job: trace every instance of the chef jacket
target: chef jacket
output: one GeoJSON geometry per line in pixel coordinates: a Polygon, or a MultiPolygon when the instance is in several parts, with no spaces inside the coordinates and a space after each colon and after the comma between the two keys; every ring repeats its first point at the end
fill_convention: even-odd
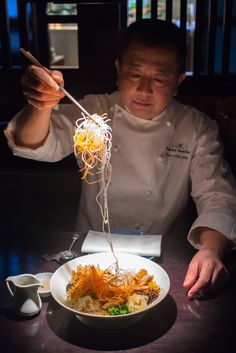
{"type": "MultiPolygon", "coordinates": [[[[229,239],[236,243],[236,189],[235,182],[229,167],[222,155],[222,146],[218,136],[217,124],[205,114],[190,106],[182,105],[173,98],[162,113],[150,120],[142,119],[135,116],[122,106],[118,91],[111,94],[95,95],[87,95],[79,102],[88,112],[102,114],[107,113],[112,127],[112,152],[111,156],[112,176],[108,191],[108,207],[111,230],[124,229],[133,229],[141,232],[155,234],[164,234],[170,226],[179,216],[187,204],[190,194],[196,205],[198,215],[188,234],[188,239],[195,248],[200,248],[195,230],[202,226],[212,228],[222,233],[229,239]]],[[[49,133],[43,145],[35,149],[17,146],[14,140],[14,132],[17,115],[9,123],[5,132],[10,147],[16,156],[44,161],[57,161],[73,153],[73,138],[75,122],[81,115],[77,107],[70,104],[61,104],[53,110],[49,133]]],[[[100,183],[90,184],[83,181],[78,214],[76,225],[78,232],[86,232],[90,229],[95,230],[101,230],[102,222],[101,212],[96,201],[96,196],[100,189],[100,183]]]]}

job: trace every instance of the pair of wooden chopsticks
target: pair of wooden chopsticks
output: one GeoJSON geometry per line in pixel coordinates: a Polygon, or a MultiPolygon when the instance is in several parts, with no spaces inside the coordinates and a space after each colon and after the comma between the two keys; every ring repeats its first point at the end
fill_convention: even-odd
{"type": "MultiPolygon", "coordinates": [[[[93,121],[96,125],[100,126],[93,118],[84,108],[66,89],[62,86],[58,84],[59,89],[76,105],[85,113],[87,117],[93,121]]],[[[31,63],[41,68],[49,74],[50,74],[49,70],[42,65],[29,51],[26,51],[22,48],[19,49],[19,50],[24,56],[28,58],[31,63]]]]}

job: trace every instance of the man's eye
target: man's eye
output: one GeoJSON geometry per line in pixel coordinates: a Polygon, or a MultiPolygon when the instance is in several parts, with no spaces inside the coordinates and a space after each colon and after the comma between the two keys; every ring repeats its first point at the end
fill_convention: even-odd
{"type": "Polygon", "coordinates": [[[166,80],[164,78],[156,77],[154,79],[156,83],[161,84],[165,84],[166,80]]]}
{"type": "Polygon", "coordinates": [[[141,75],[137,73],[130,73],[129,75],[132,80],[139,80],[141,77],[141,75]]]}

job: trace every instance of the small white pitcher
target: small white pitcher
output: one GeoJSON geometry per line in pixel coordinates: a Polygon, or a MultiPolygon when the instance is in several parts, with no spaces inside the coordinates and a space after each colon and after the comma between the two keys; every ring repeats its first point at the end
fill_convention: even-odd
{"type": "Polygon", "coordinates": [[[13,306],[12,308],[15,313],[22,316],[29,316],[37,314],[41,310],[42,304],[41,298],[38,293],[38,289],[40,286],[42,287],[41,281],[35,276],[31,274],[21,274],[16,276],[10,276],[5,280],[7,288],[13,300],[13,306]]]}

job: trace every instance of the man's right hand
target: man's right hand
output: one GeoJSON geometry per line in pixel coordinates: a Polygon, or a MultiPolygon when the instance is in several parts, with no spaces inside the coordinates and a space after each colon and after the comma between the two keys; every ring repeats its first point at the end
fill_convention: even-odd
{"type": "Polygon", "coordinates": [[[63,77],[61,72],[56,70],[50,70],[46,69],[47,72],[41,68],[34,65],[27,66],[27,68],[21,80],[22,90],[25,96],[28,103],[32,106],[39,110],[43,110],[45,109],[52,108],[59,103],[59,101],[65,96],[59,89],[58,84],[64,85],[63,77]]]}

